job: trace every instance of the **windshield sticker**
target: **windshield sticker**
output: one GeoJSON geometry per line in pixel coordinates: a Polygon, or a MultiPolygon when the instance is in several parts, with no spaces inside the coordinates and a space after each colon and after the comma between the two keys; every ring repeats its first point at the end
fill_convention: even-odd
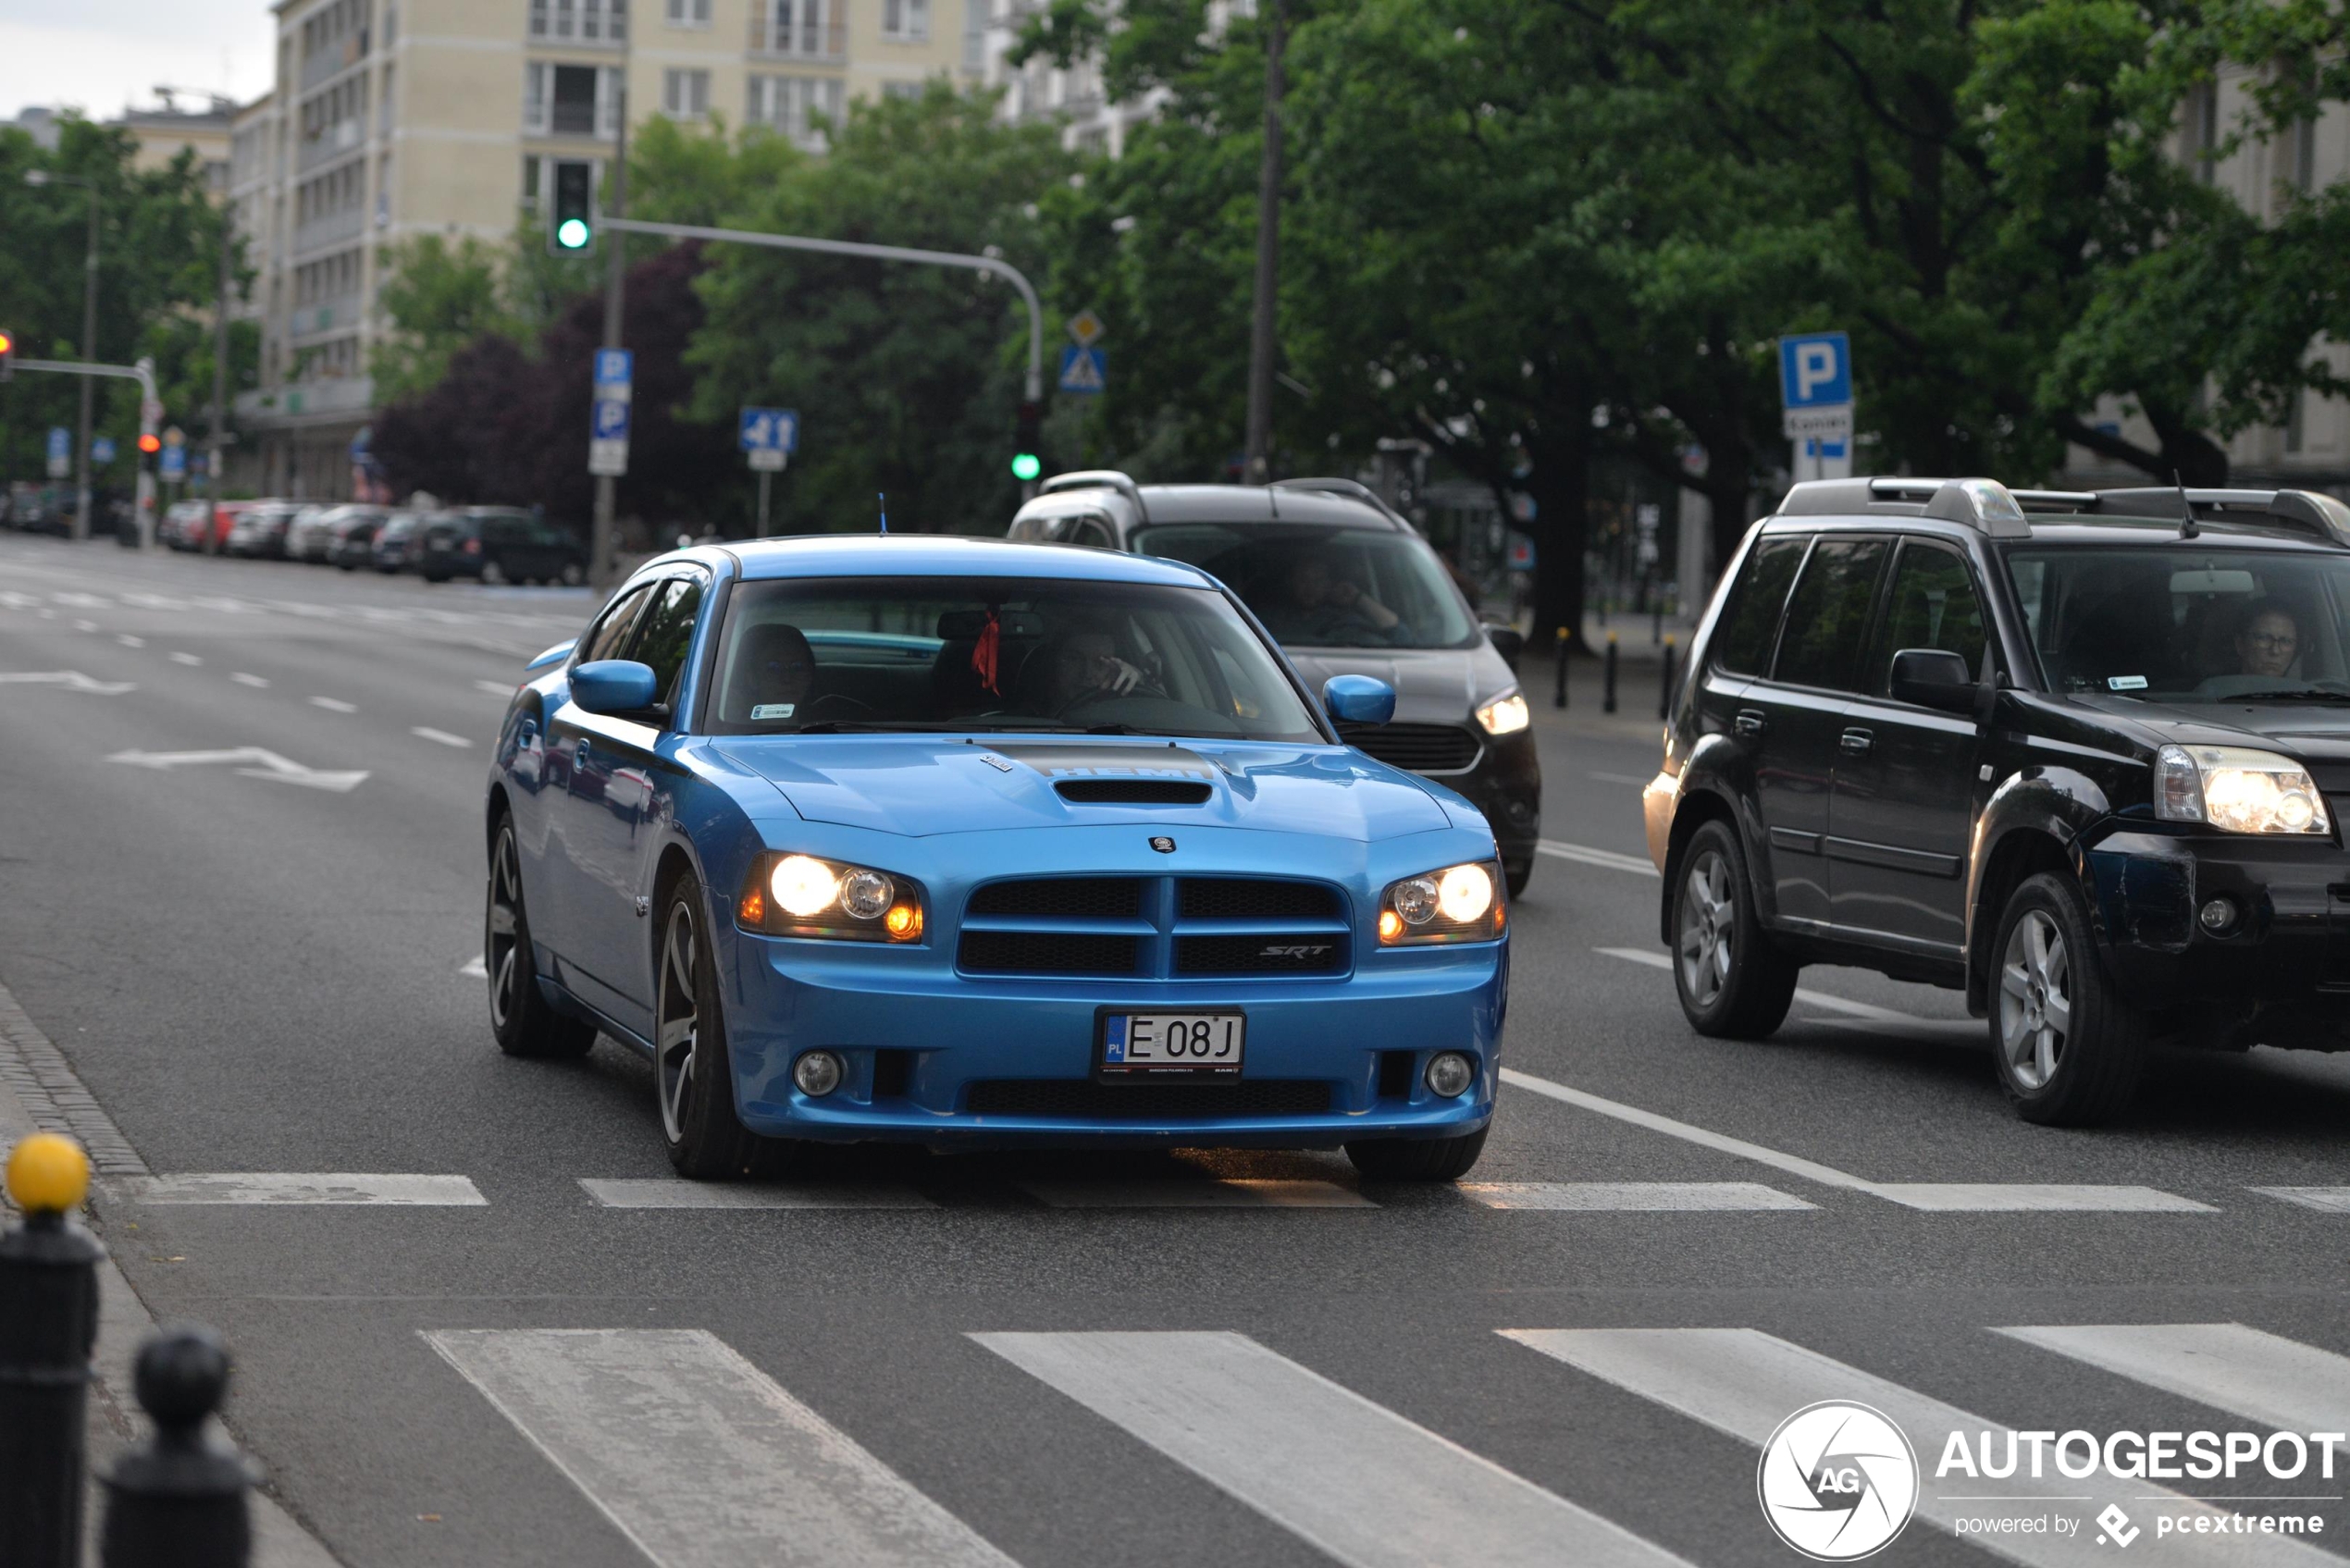
{"type": "Polygon", "coordinates": [[[2146,677],[2135,675],[2109,677],[2107,684],[2110,691],[2131,691],[2146,689],[2148,683],[2146,677]]]}
{"type": "Polygon", "coordinates": [[[750,710],[750,717],[754,722],[776,719],[790,719],[794,714],[797,705],[792,703],[755,704],[750,710]]]}

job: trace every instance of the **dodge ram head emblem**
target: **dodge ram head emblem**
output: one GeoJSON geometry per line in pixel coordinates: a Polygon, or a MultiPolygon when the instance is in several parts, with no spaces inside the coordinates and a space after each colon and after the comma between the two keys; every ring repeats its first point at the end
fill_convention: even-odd
{"type": "Polygon", "coordinates": [[[1161,835],[1152,837],[1149,841],[1150,846],[1155,851],[1165,854],[1170,854],[1176,851],[1176,843],[1172,837],[1161,835]]]}

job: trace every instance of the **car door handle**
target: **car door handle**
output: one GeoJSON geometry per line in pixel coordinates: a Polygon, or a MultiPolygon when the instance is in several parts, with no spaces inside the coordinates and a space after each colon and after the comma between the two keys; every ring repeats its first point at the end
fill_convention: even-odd
{"type": "Polygon", "coordinates": [[[1840,738],[1841,750],[1856,756],[1868,754],[1873,745],[1873,731],[1861,728],[1849,728],[1843,732],[1840,738]]]}
{"type": "Polygon", "coordinates": [[[1763,733],[1767,724],[1767,715],[1762,711],[1754,710],[1744,710],[1738,712],[1734,719],[1735,727],[1739,734],[1750,735],[1758,735],[1763,733]]]}

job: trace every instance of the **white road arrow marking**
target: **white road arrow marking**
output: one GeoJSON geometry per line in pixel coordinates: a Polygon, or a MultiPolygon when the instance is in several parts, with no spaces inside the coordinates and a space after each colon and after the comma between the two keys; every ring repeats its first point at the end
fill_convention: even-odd
{"type": "Polygon", "coordinates": [[[370,775],[366,771],[336,772],[313,770],[260,747],[179,752],[124,751],[108,756],[107,760],[158,770],[179,767],[220,764],[244,764],[235,769],[241,775],[272,780],[347,794],[370,775]]]}
{"type": "Polygon", "coordinates": [[[94,695],[119,695],[135,689],[134,684],[99,681],[77,670],[38,673],[0,673],[0,685],[46,685],[94,695]]]}

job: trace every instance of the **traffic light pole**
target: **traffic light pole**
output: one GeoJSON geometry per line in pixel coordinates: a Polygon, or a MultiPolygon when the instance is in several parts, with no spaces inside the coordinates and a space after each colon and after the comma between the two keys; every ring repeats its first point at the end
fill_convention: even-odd
{"type": "MultiPolygon", "coordinates": [[[[83,377],[84,408],[89,407],[90,377],[108,377],[137,380],[142,389],[142,445],[138,454],[136,516],[142,545],[145,544],[154,495],[154,481],[142,438],[153,432],[155,422],[147,417],[148,412],[158,405],[152,360],[143,360],[130,365],[28,359],[10,355],[12,370],[67,374],[83,377]]],[[[89,494],[87,461],[90,442],[86,422],[82,440],[83,476],[82,498],[86,509],[89,494]]],[[[88,537],[86,511],[78,537],[88,537]]]]}
{"type": "MultiPolygon", "coordinates": [[[[591,529],[588,575],[594,588],[609,588],[616,580],[616,476],[608,473],[597,475],[591,529]]],[[[616,74],[617,131],[612,171],[610,216],[603,226],[625,233],[633,227],[625,218],[628,119],[629,50],[624,48],[621,67],[616,74]]],[[[604,302],[603,348],[616,350],[623,347],[626,262],[625,244],[617,237],[608,248],[604,302]]]]}

